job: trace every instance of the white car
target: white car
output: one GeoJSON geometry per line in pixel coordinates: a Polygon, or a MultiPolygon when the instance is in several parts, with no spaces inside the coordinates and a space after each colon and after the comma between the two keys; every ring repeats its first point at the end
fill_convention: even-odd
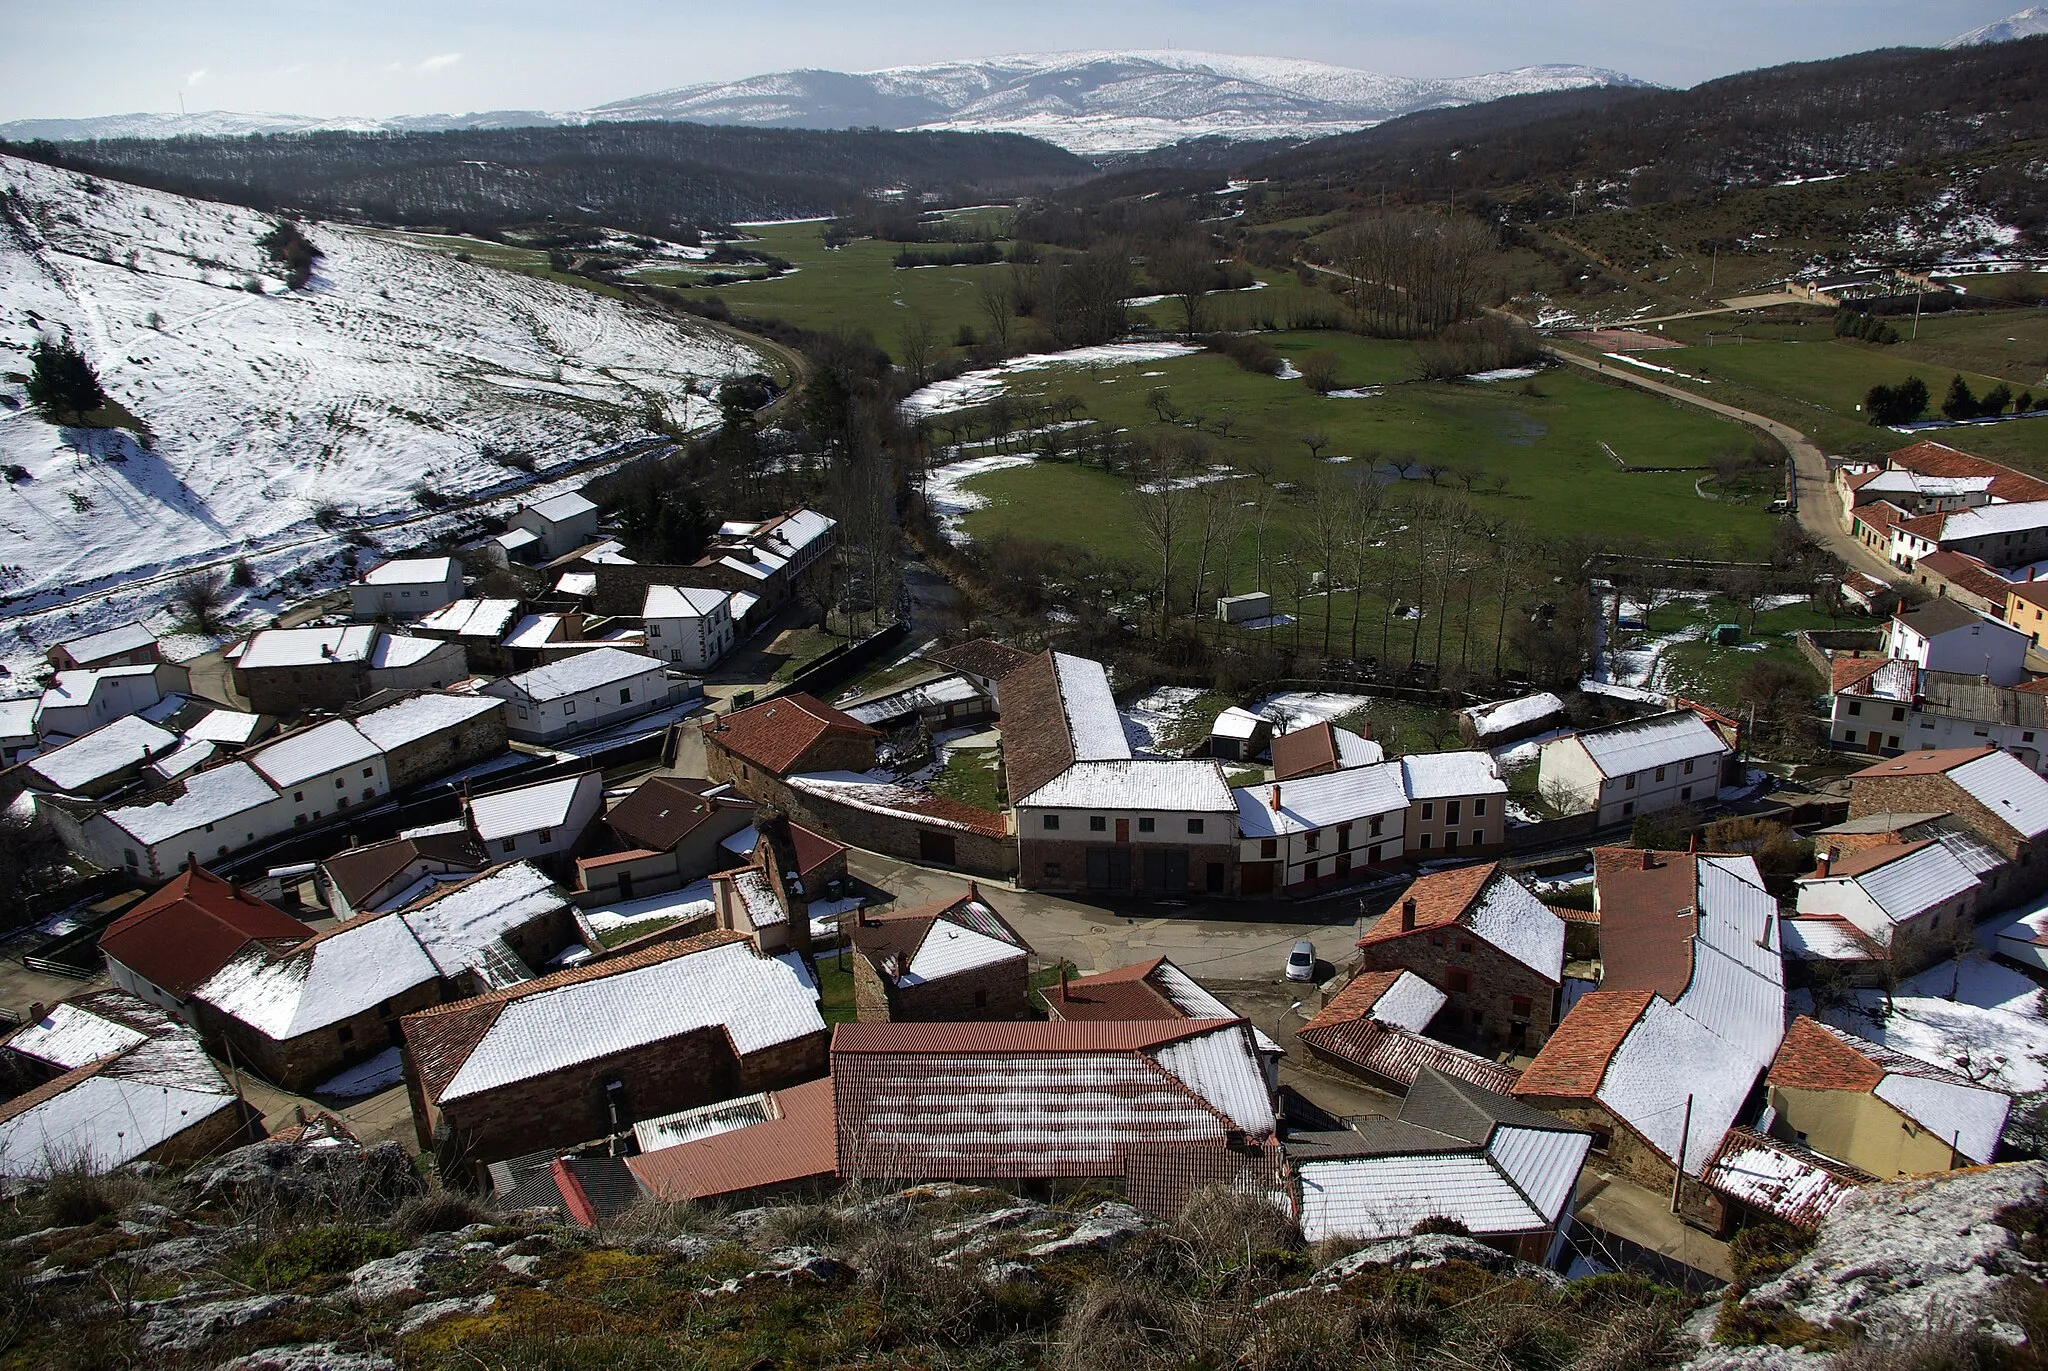
{"type": "Polygon", "coordinates": [[[1312,982],[1315,978],[1316,957],[1313,943],[1306,939],[1295,942],[1286,962],[1285,978],[1289,981],[1312,982]]]}

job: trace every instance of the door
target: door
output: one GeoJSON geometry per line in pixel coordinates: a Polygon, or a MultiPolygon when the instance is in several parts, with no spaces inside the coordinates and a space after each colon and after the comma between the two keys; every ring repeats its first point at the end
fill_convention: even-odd
{"type": "Polygon", "coordinates": [[[1247,896],[1272,894],[1275,887],[1275,871],[1277,862],[1244,863],[1240,868],[1241,878],[1241,893],[1247,896]]]}
{"type": "Polygon", "coordinates": [[[1120,844],[1128,843],[1130,839],[1130,822],[1128,818],[1119,817],[1115,822],[1115,840],[1120,844]]]}
{"type": "Polygon", "coordinates": [[[919,830],[920,860],[930,864],[952,866],[956,864],[956,845],[954,834],[927,830],[919,830]]]}
{"type": "Polygon", "coordinates": [[[1144,854],[1144,888],[1153,893],[1172,894],[1185,892],[1188,884],[1188,863],[1185,851],[1170,849],[1153,849],[1144,854]]]}
{"type": "Polygon", "coordinates": [[[1223,894],[1225,889],[1225,868],[1223,863],[1211,862],[1206,865],[1206,891],[1211,894],[1223,894]]]}
{"type": "Polygon", "coordinates": [[[630,871],[620,871],[618,885],[619,892],[618,897],[621,902],[633,899],[633,879],[630,871]]]}

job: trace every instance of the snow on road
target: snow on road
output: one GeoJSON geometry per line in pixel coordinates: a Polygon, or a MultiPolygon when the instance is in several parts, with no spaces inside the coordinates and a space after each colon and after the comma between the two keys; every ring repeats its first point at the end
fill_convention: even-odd
{"type": "MultiPolygon", "coordinates": [[[[16,158],[0,158],[0,372],[0,461],[28,473],[0,489],[0,588],[15,615],[54,599],[228,556],[303,544],[302,564],[335,554],[341,544],[315,527],[314,510],[327,501],[369,521],[417,512],[421,485],[453,498],[519,478],[484,448],[530,455],[544,474],[644,433],[650,412],[686,428],[714,423],[716,380],[761,366],[745,344],[574,288],[467,263],[372,232],[316,222],[305,232],[325,253],[306,289],[288,292],[258,242],[275,221],[256,212],[100,180],[16,158]],[[53,427],[22,403],[26,355],[38,336],[68,337],[95,363],[106,391],[149,427],[146,444],[121,431],[53,427]]],[[[266,578],[291,569],[273,559],[259,561],[266,578]]]]}

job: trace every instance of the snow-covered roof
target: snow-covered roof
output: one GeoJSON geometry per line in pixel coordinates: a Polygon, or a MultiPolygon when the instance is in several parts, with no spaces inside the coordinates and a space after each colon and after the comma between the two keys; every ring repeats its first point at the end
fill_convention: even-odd
{"type": "Polygon", "coordinates": [[[358,716],[354,721],[356,728],[373,744],[386,753],[504,708],[502,701],[494,697],[432,693],[424,693],[358,716]]]}
{"type": "MultiPolygon", "coordinates": [[[[1161,959],[1158,965],[1146,978],[1188,1018],[1226,1018],[1234,1016],[1235,1012],[1169,960],[1161,959]]],[[[1260,1052],[1284,1055],[1284,1049],[1255,1025],[1251,1025],[1254,1040],[1260,1052]]]]}
{"type": "Polygon", "coordinates": [[[279,958],[258,944],[246,948],[194,991],[193,996],[276,1041],[283,1041],[340,1022],[438,977],[440,971],[402,916],[392,913],[373,915],[343,924],[279,958]]]}
{"type": "Polygon", "coordinates": [[[137,768],[176,747],[177,736],[136,716],[127,716],[80,736],[70,742],[32,758],[26,765],[33,774],[59,791],[76,791],[130,768],[137,768]]]}
{"type": "Polygon", "coordinates": [[[597,575],[593,572],[566,572],[557,579],[555,588],[560,594],[583,597],[595,595],[597,585],[597,575]]]}
{"type": "Polygon", "coordinates": [[[1966,509],[1947,516],[1941,535],[1942,541],[1973,539],[2048,528],[2048,502],[2035,501],[1989,504],[1966,509]]]}
{"type": "Polygon", "coordinates": [[[449,646],[441,640],[407,635],[381,634],[370,658],[370,667],[381,670],[403,668],[417,664],[449,646]]]}
{"type": "Polygon", "coordinates": [[[1561,980],[1566,929],[1562,918],[1535,896],[1525,885],[1503,871],[1487,882],[1466,912],[1465,922],[1477,936],[1552,982],[1561,980]]]}
{"type": "Polygon", "coordinates": [[[532,531],[524,528],[512,528],[496,536],[492,541],[508,553],[514,553],[541,542],[540,537],[532,531]]]}
{"type": "Polygon", "coordinates": [[[1732,1128],[1702,1179],[1715,1190],[1789,1222],[1811,1227],[1863,1183],[1853,1171],[1795,1144],[1787,1143],[1744,1128],[1732,1128]]]}
{"type": "Polygon", "coordinates": [[[0,1175],[42,1175],[81,1164],[97,1171],[121,1166],[237,1104],[238,1097],[207,1057],[195,1034],[181,1025],[173,1025],[98,1067],[84,1067],[0,1107],[0,1175]]]}
{"type": "Polygon", "coordinates": [[[2011,1107],[2011,1098],[2003,1092],[1936,1074],[1931,1071],[1889,1071],[1873,1093],[1922,1126],[1948,1140],[1956,1150],[1978,1164],[1988,1164],[1994,1156],[2011,1107]]]}
{"type": "Polygon", "coordinates": [[[1224,1030],[1200,1034],[1164,1044],[1153,1052],[1153,1060],[1230,1119],[1249,1136],[1271,1133],[1275,1126],[1274,1111],[1263,1068],[1256,1055],[1255,1043],[1246,1033],[1224,1030]]]}
{"type": "MultiPolygon", "coordinates": [[[[1938,842],[1928,841],[1902,847],[1898,854],[1876,866],[1841,879],[1855,883],[1895,923],[1906,922],[1979,886],[1979,880],[1948,848],[1938,842]]],[[[1824,879],[1808,879],[1801,884],[1810,886],[1822,884],[1824,879]]]]}
{"type": "Polygon", "coordinates": [[[0,739],[30,739],[36,735],[35,722],[41,703],[38,697],[0,701],[0,739]]]}
{"type": "Polygon", "coordinates": [[[381,562],[364,574],[357,583],[371,586],[394,585],[441,585],[458,572],[459,564],[449,557],[392,559],[381,562]]]}
{"type": "Polygon", "coordinates": [[[40,1019],[24,1025],[6,1040],[6,1049],[68,1071],[125,1051],[151,1036],[131,1024],[97,1014],[77,1004],[61,1003],[51,1007],[40,1019]]]}
{"type": "Polygon", "coordinates": [[[520,602],[515,599],[492,599],[471,598],[456,600],[419,620],[419,627],[429,631],[467,637],[487,637],[495,641],[503,635],[516,616],[520,602]]]}
{"type": "Polygon", "coordinates": [[[453,976],[466,968],[479,967],[499,953],[496,945],[506,933],[568,906],[567,902],[544,872],[524,861],[507,865],[452,886],[394,916],[404,922],[444,976],[453,976]]]}
{"type": "Polygon", "coordinates": [[[348,720],[332,720],[293,733],[259,748],[248,757],[251,764],[281,790],[306,780],[381,757],[378,747],[348,720]]]}
{"type": "Polygon", "coordinates": [[[150,770],[165,781],[178,779],[206,764],[222,750],[219,744],[211,740],[202,739],[184,744],[151,763],[150,770]]]}
{"type": "Polygon", "coordinates": [[[1582,732],[1575,736],[1604,776],[1612,778],[1728,751],[1726,743],[1698,714],[1685,710],[1582,732]]]}
{"type": "Polygon", "coordinates": [[[918,824],[999,837],[1005,836],[1006,826],[1002,815],[896,782],[889,778],[849,772],[824,772],[790,775],[784,782],[793,790],[836,803],[898,819],[908,818],[918,824]]]}
{"type": "Polygon", "coordinates": [[[245,744],[254,738],[262,723],[262,715],[223,708],[215,708],[183,730],[182,737],[190,743],[203,740],[235,745],[245,744]]]}
{"type": "Polygon", "coordinates": [[[1242,740],[1250,740],[1262,729],[1271,729],[1270,721],[1238,706],[1230,706],[1217,715],[1210,731],[1212,736],[1242,740]]]}
{"type": "Polygon", "coordinates": [[[577,775],[530,784],[487,795],[475,796],[469,803],[471,823],[478,837],[488,843],[510,836],[566,826],[580,794],[589,794],[602,790],[602,773],[587,772],[577,775]]]}
{"type": "Polygon", "coordinates": [[[1415,754],[1399,759],[1409,799],[1418,800],[1507,793],[1506,782],[1500,778],[1494,759],[1484,751],[1459,751],[1429,754],[1415,754]]]}
{"type": "Polygon", "coordinates": [[[1988,492],[1995,478],[1988,476],[1929,476],[1901,468],[1881,472],[1858,487],[1858,493],[1873,492],[1880,494],[1904,493],[1929,498],[1955,497],[1988,492]]]}
{"type": "Polygon", "coordinates": [[[157,641],[155,635],[140,622],[132,623],[62,641],[58,644],[80,668],[89,668],[96,662],[144,648],[157,641]]]}
{"type": "Polygon", "coordinates": [[[863,723],[873,726],[924,708],[974,701],[980,693],[965,675],[948,675],[876,696],[861,702],[845,705],[842,712],[863,723]]]}
{"type": "Polygon", "coordinates": [[[249,638],[238,664],[244,670],[311,666],[332,662],[354,662],[368,660],[381,631],[370,625],[263,630],[249,638]]]}
{"type": "Polygon", "coordinates": [[[1859,932],[1855,926],[1839,915],[1789,916],[1781,920],[1779,930],[1784,956],[1795,960],[1812,961],[1867,962],[1878,960],[1878,952],[1859,932]]]}
{"type": "Polygon", "coordinates": [[[1351,731],[1332,725],[1331,732],[1338,749],[1337,765],[1342,769],[1379,764],[1385,759],[1385,752],[1381,744],[1351,731]]]}
{"type": "Polygon", "coordinates": [[[585,496],[577,492],[567,492],[524,506],[525,512],[530,512],[549,522],[563,522],[597,510],[597,506],[585,496]]]}
{"type": "Polygon", "coordinates": [[[1240,837],[1261,838],[1311,831],[1372,816],[1404,810],[1408,800],[1401,763],[1387,762],[1269,785],[1233,789],[1240,837]],[[1272,802],[1276,789],[1280,803],[1277,809],[1272,802]]]}
{"type": "Polygon", "coordinates": [[[1130,759],[1132,753],[1105,669],[1100,662],[1063,653],[1053,653],[1053,661],[1076,762],[1130,759]]]}
{"type": "Polygon", "coordinates": [[[651,585],[647,588],[643,604],[642,617],[647,619],[664,618],[694,618],[709,615],[730,599],[729,592],[715,589],[666,585],[651,585]]]}
{"type": "Polygon", "coordinates": [[[556,631],[562,626],[565,616],[560,614],[528,614],[520,617],[505,636],[501,645],[509,648],[524,649],[537,649],[556,639],[556,631]]]}
{"type": "Polygon", "coordinates": [[[1237,807],[1219,764],[1212,760],[1134,759],[1078,762],[1028,796],[1018,797],[1017,805],[1038,808],[1153,810],[1177,812],[1230,813],[1237,807]]]}
{"type": "Polygon", "coordinates": [[[710,1027],[722,1027],[741,1056],[826,1031],[810,987],[786,963],[758,955],[748,941],[733,941],[606,975],[588,976],[510,999],[437,1097],[444,1103],[710,1027]]]}
{"type": "Polygon", "coordinates": [[[2032,839],[2048,831],[2048,782],[2011,754],[1996,750],[1949,770],[1948,775],[1972,797],[2022,835],[2032,839]]]}
{"type": "Polygon", "coordinates": [[[749,919],[756,928],[779,926],[788,922],[788,914],[765,873],[754,867],[746,867],[721,878],[729,881],[745,908],[749,919]]]}
{"type": "Polygon", "coordinates": [[[504,679],[504,685],[538,703],[562,699],[663,670],[659,659],[614,648],[598,648],[504,679]]]}
{"type": "Polygon", "coordinates": [[[1540,692],[1513,699],[1475,706],[1465,711],[1477,737],[1482,739],[1515,730],[1562,713],[1564,707],[1561,699],[1551,692],[1540,692]]]}
{"type": "Polygon", "coordinates": [[[1424,1219],[1455,1219],[1474,1235],[1510,1234],[1545,1229],[1560,1218],[1592,1141],[1584,1132],[1500,1126],[1482,1149],[1448,1150],[1425,1143],[1414,1150],[1371,1155],[1317,1157],[1312,1153],[1295,1158],[1302,1195],[1302,1233],[1312,1241],[1336,1237],[1366,1240],[1410,1234],[1424,1219]]]}
{"type": "Polygon", "coordinates": [[[105,818],[145,845],[152,845],[271,803],[278,798],[276,790],[246,762],[236,761],[188,776],[179,795],[166,800],[126,805],[106,810],[105,818]]]}
{"type": "Polygon", "coordinates": [[[153,676],[158,668],[154,665],[135,665],[107,668],[65,670],[56,673],[51,684],[41,696],[40,705],[45,710],[88,704],[94,698],[102,681],[116,679],[153,676]]]}
{"type": "Polygon", "coordinates": [[[913,954],[909,964],[896,978],[899,986],[911,987],[948,976],[1027,957],[1026,949],[947,918],[936,920],[913,954]]]}
{"type": "Polygon", "coordinates": [[[836,521],[818,511],[799,507],[764,528],[759,526],[749,535],[768,546],[772,550],[792,557],[835,527],[836,521]]]}
{"type": "Polygon", "coordinates": [[[1403,969],[1370,1008],[1371,1017],[1389,1025],[1417,1033],[1422,1033],[1448,1001],[1447,995],[1414,972],[1403,969]]]}

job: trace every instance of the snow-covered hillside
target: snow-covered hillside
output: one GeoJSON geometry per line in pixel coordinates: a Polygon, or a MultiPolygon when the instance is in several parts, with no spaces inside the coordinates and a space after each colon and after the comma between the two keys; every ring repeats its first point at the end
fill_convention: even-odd
{"type": "Polygon", "coordinates": [[[0,158],[0,459],[13,476],[0,490],[0,616],[16,617],[87,592],[246,552],[262,555],[266,577],[336,552],[340,535],[316,527],[315,508],[330,503],[372,522],[420,512],[419,486],[453,498],[527,479],[483,450],[531,455],[543,475],[645,432],[644,415],[657,408],[686,427],[713,421],[716,378],[759,368],[760,358],[737,341],[582,291],[458,261],[374,234],[323,223],[305,227],[325,255],[305,289],[288,292],[257,242],[274,222],[251,211],[89,178],[19,159],[0,158]],[[70,338],[95,363],[107,393],[149,428],[146,446],[121,430],[58,429],[24,403],[25,356],[39,336],[70,338]]]}
{"type": "Polygon", "coordinates": [[[2006,18],[1963,33],[1945,43],[1943,48],[1952,49],[2009,41],[2048,34],[2048,6],[2037,6],[2026,8],[2006,18]]]}
{"type": "Polygon", "coordinates": [[[206,112],[183,116],[144,114],[0,124],[0,137],[57,140],[303,131],[321,129],[415,131],[639,120],[674,120],[794,128],[866,127],[1013,132],[1036,136],[1083,154],[1140,150],[1201,136],[1309,138],[1351,131],[1415,110],[1586,86],[1642,84],[1617,72],[1575,65],[1534,66],[1464,78],[1428,79],[1393,76],[1306,60],[1159,50],[1024,54],[853,73],[819,70],[782,71],[731,82],[690,85],[575,112],[505,111],[378,120],[206,112]]]}

